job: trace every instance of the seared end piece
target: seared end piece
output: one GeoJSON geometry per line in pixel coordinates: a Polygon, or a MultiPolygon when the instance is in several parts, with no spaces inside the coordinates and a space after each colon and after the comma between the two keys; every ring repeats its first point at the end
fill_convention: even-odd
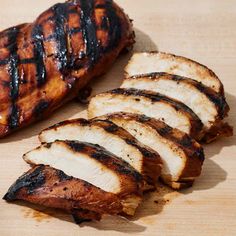
{"type": "Polygon", "coordinates": [[[61,209],[67,212],[85,219],[94,219],[99,220],[103,214],[117,214],[121,212],[123,207],[119,198],[115,194],[107,192],[83,180],[71,177],[61,171],[47,166],[42,165],[34,167],[22,176],[11,186],[6,194],[3,198],[7,201],[22,200],[27,201],[32,203],[49,207],[61,209]]]}
{"type": "Polygon", "coordinates": [[[89,118],[101,116],[109,113],[118,112],[128,112],[140,114],[144,114],[147,116],[155,118],[163,121],[172,127],[177,128],[189,134],[193,137],[197,139],[201,136],[200,130],[201,132],[203,125],[197,116],[192,110],[182,103],[161,94],[144,90],[130,89],[124,89],[120,88],[97,95],[91,99],[88,109],[88,114],[89,118]]]}
{"type": "Polygon", "coordinates": [[[141,74],[144,74],[156,72],[164,72],[181,76],[191,78],[199,82],[200,82],[206,86],[211,88],[218,93],[224,97],[224,90],[223,85],[219,79],[214,72],[205,66],[197,62],[184,57],[172,54],[160,52],[145,52],[143,53],[135,53],[130,60],[125,70],[126,74],[126,77],[129,77],[141,74]]]}
{"type": "Polygon", "coordinates": [[[141,174],[144,176],[146,181],[151,184],[155,184],[159,176],[160,176],[162,164],[160,159],[159,154],[147,147],[137,141],[132,135],[122,128],[109,121],[99,120],[94,120],[76,119],[62,122],[42,131],[39,136],[40,142],[52,142],[56,140],[78,140],[84,142],[94,143],[99,145],[105,148],[112,153],[121,158],[128,163],[141,174]]]}
{"type": "Polygon", "coordinates": [[[206,143],[210,143],[217,139],[221,137],[229,137],[233,136],[233,126],[230,125],[226,122],[220,121],[217,123],[212,127],[205,133],[201,141],[206,143]]]}
{"type": "Polygon", "coordinates": [[[148,146],[159,153],[163,162],[163,167],[161,175],[162,180],[173,188],[178,189],[185,187],[191,186],[195,178],[199,176],[201,172],[201,169],[204,159],[203,147],[199,144],[188,135],[176,129],[174,129],[162,122],[152,118],[142,115],[127,113],[112,113],[98,118],[101,119],[108,119],[125,129],[141,142],[148,146]]]}
{"type": "Polygon", "coordinates": [[[119,158],[108,152],[103,148],[96,145],[86,143],[82,143],[74,141],[55,141],[57,142],[43,145],[25,154],[23,158],[27,163],[37,165],[39,164],[48,165],[54,168],[59,169],[66,173],[68,175],[86,181],[103,190],[117,195],[122,203],[123,207],[123,211],[127,214],[133,214],[140,202],[142,195],[143,181],[141,175],[134,170],[130,165],[119,158]],[[126,204],[127,202],[131,202],[132,199],[133,205],[126,204]]]}
{"type": "Polygon", "coordinates": [[[131,88],[147,90],[160,93],[164,95],[177,100],[181,102],[187,106],[199,117],[202,122],[204,126],[202,131],[202,135],[201,139],[207,139],[203,137],[209,132],[213,138],[214,132],[211,130],[217,130],[213,127],[217,127],[218,132],[221,133],[220,125],[223,119],[228,115],[229,107],[225,99],[225,97],[199,82],[185,77],[160,72],[158,73],[152,73],[134,76],[125,78],[121,87],[124,88],[131,88]]]}
{"type": "Polygon", "coordinates": [[[93,78],[105,73],[123,50],[132,46],[134,42],[134,34],[131,21],[121,8],[111,0],[71,0],[63,3],[59,3],[53,6],[44,12],[31,24],[26,24],[10,28],[0,33],[0,47],[1,51],[0,68],[0,105],[0,138],[14,131],[52,114],[53,111],[72,99],[77,96],[78,92],[93,78]]]}

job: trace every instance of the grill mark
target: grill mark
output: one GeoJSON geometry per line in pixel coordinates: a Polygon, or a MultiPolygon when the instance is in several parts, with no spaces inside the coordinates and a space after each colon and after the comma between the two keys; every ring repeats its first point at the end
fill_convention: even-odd
{"type": "Polygon", "coordinates": [[[59,70],[61,71],[65,69],[69,63],[67,45],[67,39],[68,25],[65,26],[66,23],[67,25],[68,19],[68,4],[64,3],[58,3],[60,4],[56,4],[52,9],[54,11],[55,29],[55,35],[57,43],[57,48],[58,52],[57,53],[57,57],[59,61],[59,70]]]}
{"type": "Polygon", "coordinates": [[[34,44],[34,48],[33,50],[34,54],[34,58],[36,67],[36,78],[38,86],[42,86],[46,81],[46,69],[44,64],[44,60],[45,54],[43,43],[43,36],[42,27],[41,25],[37,25],[33,27],[31,36],[33,40],[34,44]]]}
{"type": "Polygon", "coordinates": [[[36,106],[35,107],[33,111],[34,116],[39,119],[39,118],[43,116],[44,111],[49,107],[49,102],[46,100],[40,100],[36,106]]]}
{"type": "Polygon", "coordinates": [[[24,188],[26,188],[28,193],[28,194],[32,194],[34,191],[36,189],[44,184],[46,179],[43,171],[45,167],[42,165],[41,165],[36,168],[35,168],[33,172],[29,173],[27,173],[22,176],[10,187],[8,191],[3,198],[4,200],[11,201],[17,199],[17,196],[18,192],[24,188]]]}
{"type": "Polygon", "coordinates": [[[147,91],[143,92],[142,90],[134,89],[125,89],[119,88],[111,91],[109,92],[112,94],[119,94],[129,96],[138,96],[145,97],[149,99],[153,102],[165,101],[166,102],[172,105],[177,111],[179,110],[189,113],[193,117],[200,122],[200,121],[197,115],[188,107],[182,103],[179,102],[169,98],[169,97],[163,95],[158,93],[154,93],[148,92],[147,91]]]}
{"type": "Polygon", "coordinates": [[[35,58],[24,58],[26,59],[21,59],[19,62],[19,64],[31,64],[36,63],[35,58]]]}
{"type": "Polygon", "coordinates": [[[0,66],[3,66],[8,64],[9,63],[9,59],[3,59],[5,60],[0,60],[0,66]]]}
{"type": "Polygon", "coordinates": [[[89,1],[85,0],[80,0],[81,14],[80,21],[81,19],[81,26],[83,38],[86,46],[86,56],[88,57],[89,61],[89,66],[93,66],[98,60],[100,56],[100,44],[97,39],[96,30],[96,26],[94,20],[93,18],[92,20],[94,5],[94,0],[89,1]]]}
{"type": "Polygon", "coordinates": [[[106,10],[107,18],[109,22],[108,35],[109,35],[108,40],[108,46],[107,46],[105,51],[110,51],[110,50],[118,45],[121,39],[122,33],[122,27],[120,19],[116,13],[116,11],[113,6],[113,0],[106,0],[105,6],[104,7],[106,10]]]}
{"type": "Polygon", "coordinates": [[[82,32],[81,28],[79,27],[74,27],[76,28],[69,29],[68,34],[71,35],[82,32]]]}
{"type": "Polygon", "coordinates": [[[16,103],[19,93],[19,82],[18,65],[19,59],[17,53],[17,38],[19,33],[19,29],[17,27],[13,27],[8,33],[8,40],[10,45],[11,43],[11,47],[9,47],[10,55],[8,62],[9,64],[8,71],[10,78],[10,95],[12,103],[11,112],[8,119],[9,127],[11,129],[17,128],[19,125],[19,109],[16,103]]]}

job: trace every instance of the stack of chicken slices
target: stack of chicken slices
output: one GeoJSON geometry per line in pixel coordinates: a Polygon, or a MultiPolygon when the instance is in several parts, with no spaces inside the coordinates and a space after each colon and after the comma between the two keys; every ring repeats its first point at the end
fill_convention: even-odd
{"type": "Polygon", "coordinates": [[[128,216],[133,214],[142,201],[142,196],[146,191],[155,190],[158,179],[162,180],[165,184],[176,190],[191,186],[196,178],[200,175],[204,158],[203,148],[198,142],[210,142],[220,136],[232,136],[232,128],[222,120],[227,116],[229,109],[225,99],[223,85],[216,75],[208,68],[187,58],[159,52],[135,53],[126,68],[125,77],[121,87],[95,96],[91,99],[88,109],[88,119],[78,119],[65,121],[44,130],[38,135],[42,145],[24,155],[23,159],[34,167],[15,182],[4,197],[8,202],[19,199],[46,206],[63,209],[73,215],[77,223],[90,220],[100,220],[103,214],[128,216]]]}

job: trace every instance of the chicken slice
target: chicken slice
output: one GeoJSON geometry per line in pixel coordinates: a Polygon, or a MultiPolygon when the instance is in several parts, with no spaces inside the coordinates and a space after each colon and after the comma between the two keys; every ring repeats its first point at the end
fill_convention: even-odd
{"type": "Polygon", "coordinates": [[[140,203],[143,184],[142,178],[130,165],[119,158],[108,152],[104,148],[87,143],[83,143],[74,141],[56,141],[56,142],[43,145],[25,154],[23,157],[26,162],[30,164],[37,165],[41,164],[50,166],[56,169],[63,171],[66,175],[83,180],[107,192],[115,194],[118,196],[122,203],[123,211],[127,214],[133,215],[135,210],[140,203]]]}
{"type": "Polygon", "coordinates": [[[48,166],[40,165],[39,166],[35,166],[19,178],[16,181],[9,189],[3,198],[4,199],[9,202],[17,200],[22,200],[43,206],[61,209],[73,215],[76,222],[81,223],[88,220],[100,220],[103,214],[110,214],[112,215],[121,213],[123,210],[121,199],[116,194],[107,192],[83,180],[67,175],[62,171],[48,166]]]}
{"type": "Polygon", "coordinates": [[[111,113],[98,118],[101,119],[108,119],[125,129],[141,142],[148,146],[159,153],[163,162],[163,167],[161,175],[162,180],[173,188],[178,189],[185,187],[191,186],[195,178],[199,176],[201,172],[201,169],[204,159],[203,147],[199,144],[188,135],[176,129],[174,129],[162,122],[153,118],[148,117],[144,115],[135,114],[118,112],[120,113],[111,113]]]}
{"type": "Polygon", "coordinates": [[[203,124],[197,116],[192,110],[182,103],[161,94],[148,91],[144,90],[128,89],[120,88],[97,95],[91,99],[88,109],[88,114],[89,118],[92,118],[110,113],[117,112],[127,112],[141,114],[158,119],[163,121],[173,128],[177,128],[197,139],[201,136],[201,132],[203,124]]]}
{"type": "Polygon", "coordinates": [[[202,83],[206,86],[211,88],[219,94],[224,95],[224,90],[223,85],[219,79],[214,72],[205,66],[199,63],[184,57],[172,54],[160,52],[145,52],[141,53],[135,53],[130,60],[125,70],[126,76],[129,77],[144,74],[156,72],[165,72],[170,74],[174,74],[190,78],[202,83]]]}
{"type": "MultiPolygon", "coordinates": [[[[56,140],[77,140],[83,142],[87,142],[97,144],[103,147],[112,153],[121,158],[132,166],[136,170],[143,175],[146,181],[151,184],[155,184],[161,172],[162,163],[160,159],[159,154],[147,147],[140,143],[129,133],[125,130],[119,127],[110,121],[98,120],[91,121],[83,119],[76,119],[59,123],[41,132],[38,139],[42,142],[52,142],[56,140]]],[[[151,186],[145,186],[145,187],[149,188],[151,186]]],[[[113,183],[110,184],[114,187],[113,183]]]]}
{"type": "MultiPolygon", "coordinates": [[[[210,132],[215,126],[219,127],[219,124],[223,124],[223,119],[227,114],[229,110],[229,106],[226,102],[225,98],[217,93],[209,87],[207,87],[201,83],[191,79],[175,75],[164,73],[151,73],[125,78],[120,88],[131,88],[147,90],[160,93],[164,95],[177,100],[183,103],[189,107],[201,120],[204,126],[203,129],[203,134],[210,132]]],[[[219,133],[225,133],[225,129],[219,129],[215,136],[219,136],[219,133]]]]}

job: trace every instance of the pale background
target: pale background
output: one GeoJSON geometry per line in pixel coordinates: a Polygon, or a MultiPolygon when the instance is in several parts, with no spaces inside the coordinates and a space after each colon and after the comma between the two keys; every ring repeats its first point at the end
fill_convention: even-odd
{"type": "MultiPolygon", "coordinates": [[[[222,139],[206,147],[206,159],[201,177],[196,182],[194,187],[179,193],[163,188],[159,191],[146,196],[146,201],[139,209],[135,218],[130,221],[113,217],[106,217],[102,222],[85,224],[80,228],[72,222],[71,217],[65,214],[42,208],[35,208],[43,210],[48,214],[40,213],[27,207],[27,204],[16,205],[6,203],[0,199],[0,236],[21,235],[27,236],[48,235],[97,235],[165,235],[181,236],[186,235],[227,235],[231,236],[236,235],[236,136],[230,138],[222,139]],[[158,200],[158,205],[153,201],[158,200]]],[[[200,0],[196,1],[182,0],[116,0],[134,20],[137,37],[136,51],[157,50],[174,53],[192,58],[212,68],[225,84],[226,95],[231,108],[229,122],[235,126],[236,118],[236,1],[224,0],[200,0]]],[[[0,198],[4,195],[8,188],[28,167],[21,158],[22,154],[39,144],[36,135],[42,128],[61,120],[79,116],[79,112],[86,108],[75,102],[71,102],[58,111],[46,121],[37,124],[0,141],[0,198]]],[[[0,29],[24,22],[30,22],[41,12],[58,1],[54,0],[43,0],[37,1],[33,0],[1,0],[0,17],[0,29]]],[[[124,66],[127,62],[130,55],[121,57],[105,77],[96,82],[92,83],[95,93],[118,86],[121,82],[124,66]]]]}

